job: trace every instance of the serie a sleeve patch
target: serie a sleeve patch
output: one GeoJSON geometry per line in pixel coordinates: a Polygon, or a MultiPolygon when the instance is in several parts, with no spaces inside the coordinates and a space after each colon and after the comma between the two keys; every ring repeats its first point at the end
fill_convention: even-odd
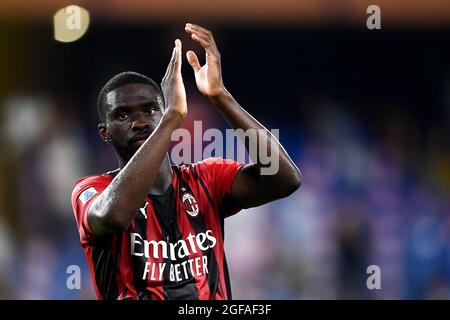
{"type": "Polygon", "coordinates": [[[80,201],[84,204],[97,193],[97,191],[94,187],[90,187],[81,193],[79,197],[80,201]]]}

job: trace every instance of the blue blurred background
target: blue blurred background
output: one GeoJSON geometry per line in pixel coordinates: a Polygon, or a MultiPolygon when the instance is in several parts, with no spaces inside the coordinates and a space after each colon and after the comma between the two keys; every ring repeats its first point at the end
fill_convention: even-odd
{"type": "MultiPolygon", "coordinates": [[[[430,3],[415,0],[376,1],[381,8],[382,30],[366,29],[367,1],[243,1],[218,2],[110,1],[77,1],[91,13],[91,23],[85,36],[73,43],[58,43],[53,38],[52,15],[70,2],[64,1],[23,2],[4,0],[0,6],[0,124],[0,299],[91,299],[95,297],[70,204],[71,187],[78,178],[116,168],[116,161],[110,146],[103,144],[97,134],[96,96],[103,84],[116,73],[128,70],[144,73],[159,82],[164,74],[175,38],[182,39],[184,48],[204,54],[183,32],[186,21],[202,24],[213,31],[222,56],[223,77],[226,87],[244,107],[267,127],[280,129],[280,140],[302,171],[304,178],[302,187],[290,197],[258,208],[243,211],[226,220],[226,246],[234,299],[450,299],[450,40],[450,2],[430,3]],[[68,265],[80,265],[82,277],[81,290],[69,290],[66,286],[68,265]],[[381,267],[381,290],[368,290],[366,269],[370,264],[381,267]]],[[[192,130],[194,120],[202,120],[204,129],[212,127],[224,130],[227,126],[207,100],[197,93],[192,71],[184,60],[183,72],[188,96],[189,116],[182,126],[192,130]]]]}

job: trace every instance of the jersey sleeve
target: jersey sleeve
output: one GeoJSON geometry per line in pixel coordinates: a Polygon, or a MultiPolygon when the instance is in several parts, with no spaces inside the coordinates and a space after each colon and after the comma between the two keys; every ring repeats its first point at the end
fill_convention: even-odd
{"type": "Polygon", "coordinates": [[[210,157],[196,164],[196,169],[200,178],[205,181],[208,190],[224,217],[227,217],[235,214],[241,210],[238,206],[231,201],[231,189],[235,176],[244,165],[233,160],[220,158],[221,157],[210,157]]]}
{"type": "Polygon", "coordinates": [[[90,177],[84,178],[77,181],[72,192],[71,201],[76,223],[80,237],[80,241],[83,246],[88,245],[92,245],[95,241],[95,236],[92,231],[88,222],[87,217],[88,208],[95,198],[97,198],[106,188],[109,185],[110,181],[106,176],[92,176],[90,177]]]}

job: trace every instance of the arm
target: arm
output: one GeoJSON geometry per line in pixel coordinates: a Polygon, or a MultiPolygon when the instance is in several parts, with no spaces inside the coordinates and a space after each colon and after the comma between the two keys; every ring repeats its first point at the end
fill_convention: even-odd
{"type": "MultiPolygon", "coordinates": [[[[244,130],[255,129],[258,152],[249,152],[254,164],[246,166],[239,171],[232,185],[231,194],[232,198],[237,205],[243,208],[254,207],[289,195],[299,188],[302,177],[299,170],[276,138],[271,135],[269,131],[241,107],[225,88],[222,80],[220,55],[211,32],[197,25],[187,24],[185,30],[191,35],[192,39],[198,42],[206,50],[206,62],[205,66],[200,66],[198,58],[193,51],[187,51],[187,59],[194,70],[197,86],[200,92],[211,100],[219,112],[233,129],[240,129],[244,130]],[[261,146],[266,146],[272,156],[276,155],[278,162],[278,169],[274,174],[266,175],[262,173],[267,164],[263,164],[259,150],[261,146]]],[[[246,140],[246,147],[247,151],[251,150],[246,140]]]]}
{"type": "Polygon", "coordinates": [[[171,59],[165,76],[162,82],[162,89],[167,105],[167,110],[163,115],[158,126],[104,191],[93,201],[88,210],[88,221],[93,233],[98,236],[126,229],[134,218],[157,175],[161,164],[167,153],[171,140],[171,134],[178,126],[187,113],[186,96],[181,74],[181,42],[176,40],[171,59]]]}

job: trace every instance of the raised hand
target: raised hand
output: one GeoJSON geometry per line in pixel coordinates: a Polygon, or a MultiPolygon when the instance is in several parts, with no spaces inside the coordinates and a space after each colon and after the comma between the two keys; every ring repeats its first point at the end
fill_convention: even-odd
{"type": "Polygon", "coordinates": [[[211,31],[208,30],[200,26],[188,23],[185,27],[185,31],[190,34],[192,39],[200,44],[205,49],[206,55],[206,63],[202,66],[200,65],[198,57],[193,51],[189,51],[186,53],[187,59],[194,71],[198,90],[204,95],[212,98],[225,91],[222,79],[220,54],[218,50],[211,31]]]}
{"type": "Polygon", "coordinates": [[[175,41],[175,46],[173,49],[172,56],[168,66],[165,74],[162,80],[161,86],[167,108],[166,112],[173,112],[182,118],[185,118],[187,114],[187,110],[186,93],[181,72],[182,59],[181,55],[182,47],[181,41],[177,38],[175,41]]]}

